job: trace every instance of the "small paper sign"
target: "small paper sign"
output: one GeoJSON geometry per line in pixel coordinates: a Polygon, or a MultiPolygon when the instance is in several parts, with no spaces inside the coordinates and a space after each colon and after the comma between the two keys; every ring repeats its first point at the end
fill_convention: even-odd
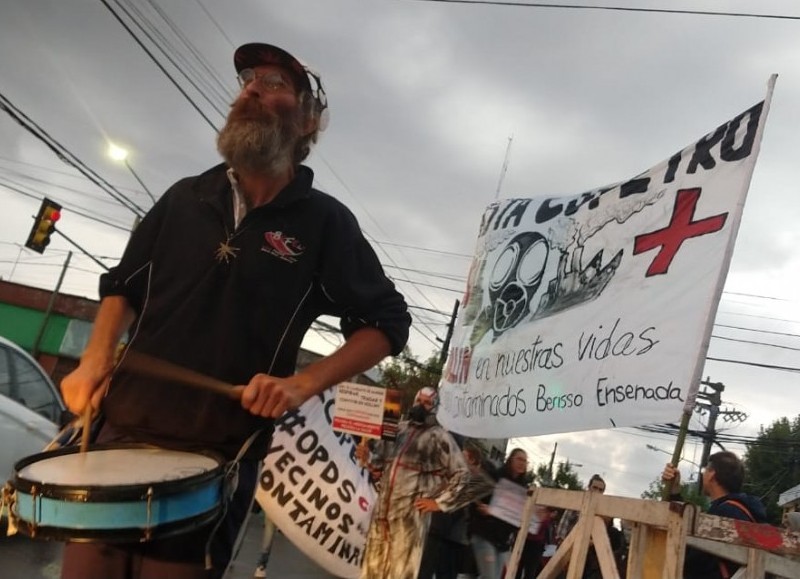
{"type": "MultiPolygon", "coordinates": [[[[509,523],[519,528],[521,524],[521,516],[524,511],[527,498],[527,489],[502,477],[495,486],[489,506],[489,512],[492,516],[509,523]]],[[[535,515],[531,521],[527,533],[534,534],[538,533],[541,521],[535,515]]]]}
{"type": "Polygon", "coordinates": [[[336,431],[372,438],[381,438],[385,430],[394,437],[397,431],[397,424],[400,414],[399,398],[394,395],[397,391],[389,390],[381,387],[352,383],[342,383],[338,385],[332,427],[336,431]],[[391,404],[391,409],[387,409],[387,402],[391,404]],[[389,423],[385,425],[388,417],[389,423]]]}

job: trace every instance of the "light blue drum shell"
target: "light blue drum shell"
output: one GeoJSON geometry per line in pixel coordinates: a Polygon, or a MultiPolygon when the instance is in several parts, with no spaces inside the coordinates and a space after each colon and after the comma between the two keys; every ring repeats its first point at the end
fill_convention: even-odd
{"type": "MultiPolygon", "coordinates": [[[[22,533],[33,538],[76,541],[137,542],[187,532],[210,522],[218,515],[222,504],[224,469],[220,456],[202,452],[204,457],[213,459],[217,467],[176,480],[120,485],[61,485],[29,480],[19,474],[26,466],[59,456],[76,453],[79,449],[70,447],[25,458],[15,465],[16,474],[12,484],[15,490],[15,500],[12,512],[22,533]]],[[[135,444],[92,445],[88,452],[123,449],[159,450],[152,446],[135,444]]]]}

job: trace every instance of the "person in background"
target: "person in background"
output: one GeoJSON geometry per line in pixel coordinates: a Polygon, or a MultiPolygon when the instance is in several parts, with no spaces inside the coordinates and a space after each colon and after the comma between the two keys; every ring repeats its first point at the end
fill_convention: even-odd
{"type": "Polygon", "coordinates": [[[314,172],[303,164],[327,119],[328,105],[319,77],[282,48],[253,42],[239,47],[232,58],[241,88],[217,137],[217,150],[225,161],[200,175],[181,179],[160,198],[133,232],[119,264],[100,278],[101,303],[79,366],[60,383],[67,408],[81,416],[101,409],[104,423],[94,442],[148,444],[175,450],[214,453],[228,464],[231,475],[218,520],[184,534],[142,543],[67,543],[60,571],[64,579],[163,577],[174,579],[217,579],[224,574],[254,497],[260,463],[268,449],[276,419],[333,385],[357,375],[405,347],[410,321],[405,301],[388,278],[352,213],[337,200],[313,187],[314,172]],[[190,387],[169,379],[143,378],[135,367],[120,369],[132,352],[157,358],[235,386],[238,399],[190,387]],[[323,314],[338,316],[345,342],[338,350],[296,372],[296,361],[302,340],[313,321],[323,314]],[[130,340],[119,369],[113,358],[121,338],[128,329],[130,340]]]}
{"type": "MultiPolygon", "coordinates": [[[[477,572],[469,542],[468,530],[469,506],[465,506],[449,513],[439,512],[432,513],[430,527],[427,535],[419,572],[418,579],[456,579],[461,573],[473,574],[477,572]]],[[[479,449],[466,443],[462,454],[473,477],[488,477],[481,471],[482,457],[479,449]]],[[[493,484],[491,480],[485,479],[489,485],[493,484]]]]}
{"type": "MultiPolygon", "coordinates": [[[[733,452],[718,452],[710,456],[706,464],[701,470],[703,493],[711,499],[708,514],[750,522],[763,523],[767,521],[766,509],[758,498],[742,492],[746,470],[741,460],[733,452]]],[[[729,579],[740,566],[697,549],[687,548],[684,565],[684,579],[729,579]]],[[[682,501],[680,472],[676,467],[668,463],[662,473],[662,480],[669,490],[669,501],[682,501]]]]}
{"type": "MultiPolygon", "coordinates": [[[[470,516],[469,528],[472,547],[479,573],[481,579],[500,579],[511,547],[518,528],[511,524],[491,515],[489,509],[490,496],[474,504],[470,516]]],[[[528,461],[527,453],[522,448],[515,448],[511,452],[502,468],[492,475],[497,480],[504,478],[527,489],[529,478],[527,471],[528,461]]]]}
{"type": "Polygon", "coordinates": [[[556,534],[556,528],[561,514],[560,510],[554,507],[548,507],[547,526],[544,535],[544,550],[541,557],[541,566],[544,567],[555,554],[557,549],[556,534]]]}
{"type": "MultiPolygon", "coordinates": [[[[556,529],[556,541],[559,546],[572,530],[577,522],[579,516],[579,512],[574,510],[566,510],[563,514],[556,529]]],[[[602,494],[605,492],[606,484],[603,478],[598,474],[593,474],[587,486],[587,490],[591,492],[598,492],[602,494]]]]}
{"type": "Polygon", "coordinates": [[[256,579],[267,578],[267,568],[276,531],[275,523],[267,516],[266,512],[263,512],[264,524],[262,539],[261,551],[253,577],[256,579]]]}
{"type": "Polygon", "coordinates": [[[407,421],[400,424],[396,441],[378,441],[371,453],[362,444],[357,449],[357,457],[372,473],[382,472],[378,496],[373,509],[361,571],[361,579],[417,579],[431,513],[454,511],[491,491],[491,481],[483,477],[472,476],[456,441],[436,420],[435,413],[438,403],[438,393],[434,388],[424,387],[417,392],[407,421]]]}
{"type": "Polygon", "coordinates": [[[538,530],[535,534],[528,533],[521,557],[516,576],[517,579],[535,579],[544,565],[542,558],[547,544],[554,544],[555,528],[555,518],[558,512],[556,508],[545,506],[537,507],[536,516],[540,522],[538,530]]]}
{"type": "MultiPolygon", "coordinates": [[[[605,527],[609,542],[613,555],[618,575],[623,579],[625,578],[626,570],[627,544],[623,532],[613,525],[613,518],[609,517],[602,517],[605,523],[605,527]]],[[[601,569],[595,546],[591,544],[588,551],[582,579],[602,579],[603,575],[601,569]]]]}

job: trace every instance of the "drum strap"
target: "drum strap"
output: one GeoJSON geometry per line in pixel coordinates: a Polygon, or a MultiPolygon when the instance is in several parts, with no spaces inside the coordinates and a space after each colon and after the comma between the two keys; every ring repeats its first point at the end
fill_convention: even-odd
{"type": "Polygon", "coordinates": [[[239,464],[242,459],[253,443],[264,430],[256,430],[244,443],[234,459],[227,465],[223,482],[223,490],[222,503],[218,519],[207,541],[205,551],[205,564],[206,570],[211,570],[213,566],[211,558],[211,543],[219,528],[227,514],[228,507],[238,487],[239,479],[239,464]]]}

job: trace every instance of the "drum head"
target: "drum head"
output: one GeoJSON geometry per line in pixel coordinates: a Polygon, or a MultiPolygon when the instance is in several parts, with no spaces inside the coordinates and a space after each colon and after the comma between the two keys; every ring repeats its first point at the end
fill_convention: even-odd
{"type": "Polygon", "coordinates": [[[147,445],[131,444],[94,445],[86,452],[81,453],[77,447],[70,447],[51,452],[40,453],[21,460],[15,466],[14,486],[21,492],[35,492],[43,496],[71,500],[101,502],[105,500],[137,500],[149,494],[157,496],[185,489],[219,475],[222,468],[222,460],[214,455],[164,449],[147,445]]]}
{"type": "Polygon", "coordinates": [[[113,448],[104,450],[96,450],[46,457],[31,463],[20,469],[17,476],[28,481],[41,484],[55,484],[63,486],[98,487],[159,483],[174,480],[181,480],[210,471],[218,467],[219,463],[210,457],[198,454],[153,448],[113,448]]]}

